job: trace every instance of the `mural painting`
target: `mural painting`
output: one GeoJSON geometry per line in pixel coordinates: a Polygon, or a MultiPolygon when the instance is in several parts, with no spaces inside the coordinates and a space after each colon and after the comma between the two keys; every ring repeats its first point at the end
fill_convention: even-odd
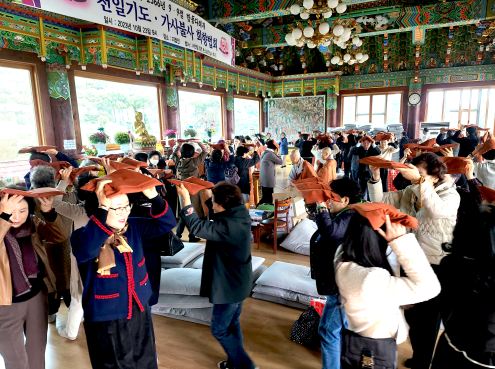
{"type": "Polygon", "coordinates": [[[279,138],[281,133],[285,133],[289,141],[293,141],[298,139],[298,132],[303,132],[311,133],[315,130],[325,131],[325,100],[326,96],[321,95],[316,96],[296,97],[268,99],[268,131],[272,133],[275,137],[279,138]]]}

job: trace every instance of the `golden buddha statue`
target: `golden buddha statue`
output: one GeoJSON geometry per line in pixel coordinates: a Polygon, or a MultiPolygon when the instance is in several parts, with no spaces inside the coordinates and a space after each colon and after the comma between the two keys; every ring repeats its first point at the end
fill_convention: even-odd
{"type": "Polygon", "coordinates": [[[156,137],[149,135],[149,134],[143,121],[143,115],[140,111],[135,111],[134,134],[134,146],[141,148],[154,148],[157,142],[156,137]]]}

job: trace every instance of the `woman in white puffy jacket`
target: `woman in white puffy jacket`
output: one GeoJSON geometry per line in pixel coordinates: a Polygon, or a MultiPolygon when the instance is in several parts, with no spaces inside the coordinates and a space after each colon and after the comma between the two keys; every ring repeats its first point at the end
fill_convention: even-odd
{"type": "MultiPolygon", "coordinates": [[[[367,183],[371,202],[381,202],[392,205],[404,213],[417,218],[419,227],[413,231],[428,260],[436,273],[442,258],[446,255],[442,248],[442,244],[452,240],[457,217],[457,213],[460,202],[460,196],[450,182],[444,181],[447,171],[447,167],[435,154],[426,152],[413,159],[410,169],[399,169],[405,179],[412,181],[411,185],[400,191],[383,193],[381,184],[379,168],[370,167],[374,177],[367,183]]],[[[439,303],[437,298],[417,305],[406,312],[406,319],[411,327],[410,332],[411,342],[413,349],[413,359],[406,361],[405,366],[415,369],[428,369],[432,359],[440,325],[439,303]]]]}
{"type": "MultiPolygon", "coordinates": [[[[347,319],[349,330],[361,336],[376,339],[395,339],[397,345],[407,341],[408,327],[401,306],[422,302],[435,297],[440,293],[440,284],[414,235],[406,233],[406,227],[415,227],[415,219],[400,213],[390,206],[393,210],[386,209],[386,204],[357,204],[350,208],[357,212],[351,220],[343,244],[336,253],[335,273],[337,286],[343,302],[343,306],[347,319]],[[399,264],[407,274],[407,277],[400,277],[399,264]],[[381,217],[376,214],[383,210],[381,217]]],[[[395,343],[388,346],[388,351],[374,352],[375,360],[386,360],[389,362],[376,362],[374,367],[397,367],[397,352],[395,343]]],[[[347,343],[343,342],[344,350],[342,357],[342,368],[353,367],[346,352],[347,343]]],[[[359,352],[363,349],[372,347],[358,347],[359,352]]]]}

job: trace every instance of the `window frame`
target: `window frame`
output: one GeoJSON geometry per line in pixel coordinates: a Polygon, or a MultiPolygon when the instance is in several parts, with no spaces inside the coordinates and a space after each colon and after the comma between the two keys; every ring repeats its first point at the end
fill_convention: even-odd
{"type": "Polygon", "coordinates": [[[262,108],[262,100],[261,98],[246,96],[237,95],[236,97],[234,94],[234,110],[233,117],[234,135],[235,133],[235,99],[239,99],[252,100],[258,101],[259,114],[258,129],[257,133],[262,131],[262,116],[263,112],[262,108]]]}
{"type": "MultiPolygon", "coordinates": [[[[384,115],[384,119],[385,125],[387,124],[388,104],[388,95],[401,95],[400,105],[399,122],[396,123],[402,123],[403,115],[404,91],[392,91],[388,92],[382,91],[384,92],[378,92],[372,93],[368,92],[364,93],[354,93],[346,94],[342,95],[341,104],[342,104],[341,111],[341,117],[340,117],[343,127],[344,123],[344,98],[351,97],[355,97],[355,122],[359,122],[357,120],[358,115],[360,116],[364,116],[367,114],[358,114],[357,103],[357,96],[370,96],[369,114],[368,112],[369,119],[368,123],[372,123],[373,109],[373,95],[385,95],[385,109],[384,113],[376,114],[377,115],[384,115]]],[[[364,122],[360,124],[365,124],[364,122]]]]}
{"type": "Polygon", "coordinates": [[[495,122],[488,122],[489,103],[491,90],[495,88],[495,84],[487,84],[489,85],[471,86],[466,86],[464,87],[460,86],[445,88],[446,87],[428,88],[426,91],[426,105],[424,119],[427,123],[429,104],[429,92],[443,92],[442,114],[441,121],[445,122],[445,99],[447,91],[460,91],[461,95],[459,99],[459,109],[453,112],[458,112],[458,117],[457,121],[460,122],[463,112],[467,112],[469,124],[478,124],[481,111],[481,102],[482,94],[484,89],[488,90],[485,117],[485,128],[495,128],[495,122]],[[462,109],[462,93],[466,90],[470,90],[470,100],[468,109],[462,109]],[[476,109],[472,109],[472,90],[479,90],[477,101],[476,109]],[[470,123],[471,111],[476,111],[477,115],[477,123],[470,123]]]}
{"type": "Polygon", "coordinates": [[[37,68],[36,64],[14,61],[16,62],[12,62],[8,60],[0,59],[0,67],[25,70],[29,71],[30,75],[32,96],[33,98],[34,112],[36,123],[37,134],[38,144],[42,145],[46,143],[46,138],[44,130],[44,124],[42,111],[42,104],[40,98],[41,94],[40,87],[40,83],[38,77],[37,68]]]}
{"type": "MultiPolygon", "coordinates": [[[[221,136],[225,137],[226,127],[225,128],[226,120],[226,108],[223,97],[224,94],[221,92],[202,90],[204,91],[198,91],[197,89],[179,86],[178,87],[178,96],[180,91],[193,92],[193,93],[211,95],[220,96],[221,118],[222,122],[221,123],[222,132],[221,136]]],[[[180,136],[180,132],[182,132],[182,122],[179,118],[179,126],[178,130],[180,136]]],[[[180,119],[180,101],[179,106],[178,113],[180,119]]],[[[179,95],[178,99],[179,101],[179,95]]]]}
{"type": "MultiPolygon", "coordinates": [[[[156,138],[159,142],[165,130],[165,126],[163,104],[164,89],[163,84],[156,82],[143,81],[129,78],[111,76],[87,71],[75,70],[74,73],[74,82],[76,77],[80,77],[85,78],[126,84],[146,86],[157,87],[157,101],[160,136],[156,138]]],[[[79,118],[74,120],[74,124],[76,143],[77,147],[83,147],[80,122],[79,118]]],[[[77,101],[77,89],[74,83],[75,100],[77,101]]],[[[72,88],[71,93],[72,95],[72,88]]]]}

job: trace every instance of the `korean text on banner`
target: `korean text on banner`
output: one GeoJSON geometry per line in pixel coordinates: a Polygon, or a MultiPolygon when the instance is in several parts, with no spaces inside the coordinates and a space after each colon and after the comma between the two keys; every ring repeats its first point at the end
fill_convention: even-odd
{"type": "Polygon", "coordinates": [[[39,0],[35,1],[29,0],[21,0],[24,4],[37,7],[44,10],[135,33],[159,39],[175,45],[196,51],[230,65],[235,65],[235,39],[210,24],[202,18],[188,10],[168,0],[39,0]]]}

